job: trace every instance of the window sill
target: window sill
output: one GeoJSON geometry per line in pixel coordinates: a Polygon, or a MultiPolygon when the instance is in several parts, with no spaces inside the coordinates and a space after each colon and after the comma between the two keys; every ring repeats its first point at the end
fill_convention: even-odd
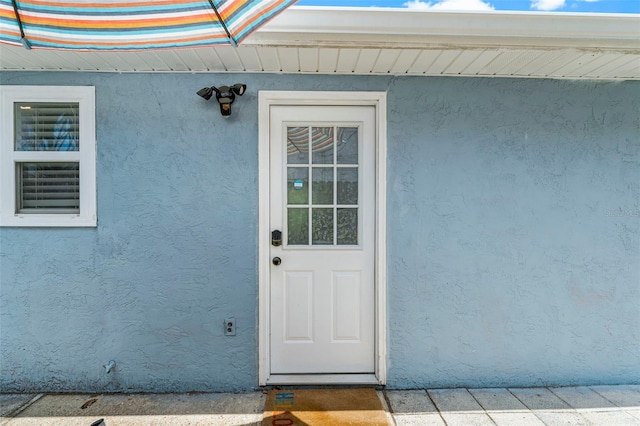
{"type": "Polygon", "coordinates": [[[0,227],[97,227],[97,221],[95,217],[85,217],[78,215],[67,215],[63,214],[57,215],[20,214],[9,217],[0,218],[0,227]]]}

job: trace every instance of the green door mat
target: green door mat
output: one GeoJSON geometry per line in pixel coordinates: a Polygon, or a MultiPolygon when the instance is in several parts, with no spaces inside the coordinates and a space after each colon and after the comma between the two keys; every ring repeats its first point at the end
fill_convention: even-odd
{"type": "Polygon", "coordinates": [[[269,426],[328,425],[335,426],[347,425],[354,426],[389,426],[387,415],[374,388],[357,388],[355,389],[315,389],[293,390],[272,390],[268,393],[262,426],[269,426]]]}

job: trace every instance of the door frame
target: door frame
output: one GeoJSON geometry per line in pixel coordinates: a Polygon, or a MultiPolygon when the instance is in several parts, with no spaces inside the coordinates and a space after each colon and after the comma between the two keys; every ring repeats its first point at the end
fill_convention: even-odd
{"type": "Polygon", "coordinates": [[[259,109],[259,133],[258,156],[259,163],[258,246],[258,287],[259,291],[258,312],[258,342],[259,386],[271,384],[351,384],[364,383],[386,385],[387,376],[387,315],[386,214],[386,175],[387,139],[386,92],[272,91],[258,91],[259,109]],[[284,375],[272,376],[270,370],[270,293],[271,288],[270,275],[270,156],[270,108],[277,105],[322,106],[373,106],[375,110],[376,195],[375,200],[376,211],[375,226],[375,268],[374,272],[375,316],[374,337],[375,377],[364,375],[284,375]]]}

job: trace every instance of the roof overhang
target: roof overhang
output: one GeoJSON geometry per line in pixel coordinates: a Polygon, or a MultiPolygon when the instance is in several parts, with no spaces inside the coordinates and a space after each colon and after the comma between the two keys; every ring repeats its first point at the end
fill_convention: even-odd
{"type": "Polygon", "coordinates": [[[291,46],[341,46],[350,45],[364,48],[395,47],[405,48],[454,47],[526,47],[549,48],[624,49],[638,50],[640,46],[640,15],[618,14],[504,12],[453,12],[388,8],[341,8],[293,7],[256,32],[247,42],[253,45],[282,43],[291,46]]]}
{"type": "Polygon", "coordinates": [[[450,12],[379,8],[291,7],[247,38],[239,48],[225,47],[135,52],[82,52],[35,50],[27,51],[19,47],[0,45],[0,67],[4,70],[49,70],[139,72],[252,72],[326,74],[432,75],[634,80],[640,79],[640,15],[613,14],[504,12],[450,12]]]}

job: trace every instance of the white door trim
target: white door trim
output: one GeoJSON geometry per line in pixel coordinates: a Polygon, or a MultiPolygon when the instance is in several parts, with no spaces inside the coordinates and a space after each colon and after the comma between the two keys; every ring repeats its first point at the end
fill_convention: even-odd
{"type": "MultiPolygon", "coordinates": [[[[374,106],[376,111],[376,201],[375,284],[375,376],[377,384],[386,385],[387,336],[386,289],[386,174],[387,142],[386,92],[327,92],[305,91],[259,91],[259,188],[258,261],[259,309],[258,318],[259,340],[259,385],[263,386],[272,383],[270,368],[270,299],[270,222],[269,218],[270,188],[270,156],[269,145],[270,107],[274,105],[293,105],[374,106]]],[[[350,383],[347,376],[334,375],[330,383],[350,383]]],[[[304,382],[311,384],[315,380],[302,378],[304,382]]],[[[279,382],[290,382],[283,376],[279,382]]],[[[300,383],[299,377],[294,383],[300,383]]]]}

